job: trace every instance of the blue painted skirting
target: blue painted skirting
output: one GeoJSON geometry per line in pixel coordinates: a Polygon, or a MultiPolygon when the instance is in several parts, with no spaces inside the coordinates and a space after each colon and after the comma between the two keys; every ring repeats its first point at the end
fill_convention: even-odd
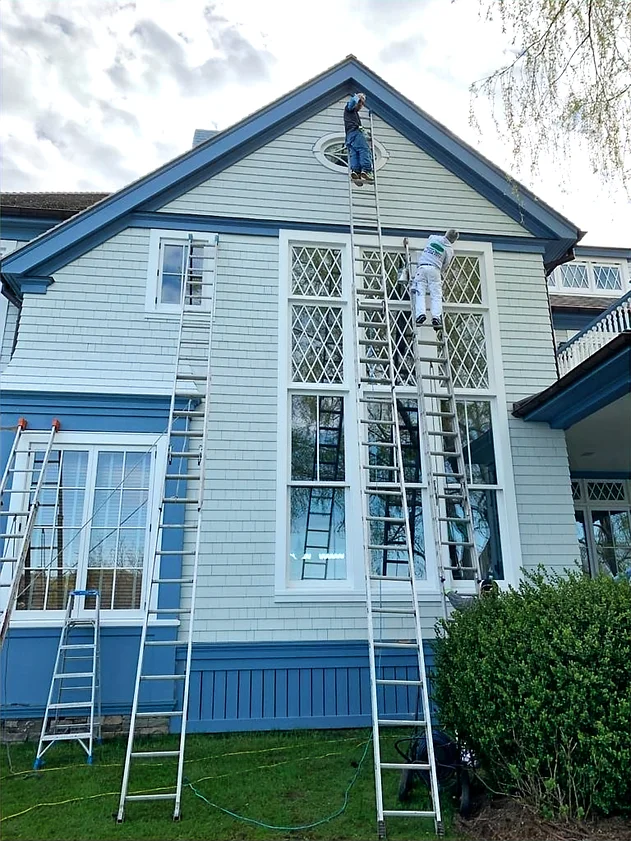
{"type": "MultiPolygon", "coordinates": [[[[369,675],[366,643],[362,641],[341,642],[300,642],[195,644],[193,649],[188,730],[192,732],[215,732],[307,728],[337,728],[370,725],[369,675]]],[[[59,633],[56,629],[30,630],[12,630],[3,655],[2,669],[7,678],[2,714],[3,718],[35,718],[43,714],[59,633]]],[[[139,628],[105,628],[102,633],[102,666],[103,710],[104,714],[126,714],[130,711],[139,638],[139,628]]],[[[384,687],[384,710],[391,717],[411,717],[416,711],[418,690],[414,687],[384,687]]],[[[414,659],[408,652],[394,650],[383,656],[387,666],[383,677],[416,678],[414,659]]],[[[154,649],[163,660],[155,672],[169,673],[172,669],[173,647],[158,647],[154,649]]],[[[177,702],[170,687],[163,686],[161,695],[153,696],[162,709],[174,709],[177,702]]],[[[176,665],[180,672],[184,668],[185,649],[177,647],[176,665]]],[[[431,667],[432,655],[428,645],[426,655],[431,667]]],[[[173,633],[173,629],[163,629],[161,635],[173,633]]]]}

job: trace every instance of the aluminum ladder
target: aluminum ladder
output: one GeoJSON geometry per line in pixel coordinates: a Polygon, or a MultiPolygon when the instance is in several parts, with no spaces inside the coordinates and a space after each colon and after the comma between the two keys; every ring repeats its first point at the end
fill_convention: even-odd
{"type": "Polygon", "coordinates": [[[211,379],[211,347],[215,297],[214,292],[217,263],[218,238],[214,235],[208,240],[196,240],[189,236],[181,289],[181,307],[168,426],[168,453],[152,560],[144,606],[144,615],[117,820],[124,821],[126,805],[131,801],[162,800],[173,801],[173,820],[180,819],[195,607],[201,539],[204,477],[211,379]],[[172,791],[152,794],[134,794],[129,791],[132,761],[168,756],[177,762],[172,791]],[[160,717],[179,724],[179,742],[176,750],[134,750],[135,733],[139,720],[160,717]],[[179,619],[179,639],[154,639],[149,624],[158,619],[179,619]],[[172,686],[175,700],[174,709],[165,711],[164,705],[143,696],[157,686],[172,686]],[[161,651],[167,653],[172,669],[167,673],[156,673],[152,665],[152,656],[161,651]],[[184,671],[177,671],[176,647],[185,648],[184,671]],[[174,546],[173,539],[182,534],[183,546],[174,546]],[[173,568],[180,559],[187,569],[173,568]]]}
{"type": "MultiPolygon", "coordinates": [[[[463,607],[479,595],[482,579],[475,538],[472,510],[467,481],[467,470],[455,396],[453,371],[450,360],[448,338],[444,325],[436,330],[426,323],[414,329],[413,350],[419,409],[422,447],[429,490],[430,513],[438,563],[443,615],[447,619],[451,608],[463,607]]],[[[403,242],[405,250],[405,265],[408,279],[413,278],[409,244],[407,237],[403,242]]],[[[410,286],[411,318],[414,324],[414,293],[410,286]]]]}
{"type": "MultiPolygon", "coordinates": [[[[385,838],[385,818],[433,818],[437,835],[443,833],[433,741],[431,716],[415,570],[415,564],[403,456],[400,415],[396,390],[394,323],[396,316],[390,305],[383,243],[377,173],[375,169],[374,182],[366,182],[360,187],[352,182],[349,165],[349,201],[354,303],[357,317],[356,360],[359,389],[359,436],[370,685],[378,837],[385,838]],[[429,775],[431,806],[429,810],[384,809],[383,774],[397,771],[422,771],[429,775]],[[428,763],[383,761],[381,730],[395,727],[425,734],[427,741],[428,763]],[[399,719],[389,715],[384,705],[388,690],[395,692],[416,687],[419,702],[414,718],[399,719]],[[382,654],[391,649],[407,649],[414,664],[415,678],[384,677],[388,664],[382,664],[382,654]],[[367,235],[378,243],[377,256],[369,260],[355,247],[359,235],[367,235]],[[384,543],[385,525],[399,527],[400,542],[384,543]],[[404,592],[397,591],[395,596],[383,590],[394,585],[403,585],[404,592]],[[374,552],[387,561],[375,568],[374,552]],[[395,574],[389,573],[389,557],[395,565],[395,574]],[[379,282],[376,286],[368,281],[376,276],[379,282]]],[[[373,117],[370,113],[370,134],[374,162],[375,154],[373,117]]]]}
{"type": "Polygon", "coordinates": [[[46,475],[55,437],[60,428],[60,421],[53,420],[41,463],[36,464],[29,454],[21,449],[20,443],[27,426],[26,419],[20,418],[0,486],[0,542],[3,546],[0,568],[0,592],[9,591],[2,599],[2,612],[0,628],[0,649],[8,633],[11,616],[19,596],[23,572],[30,547],[31,537],[38,511],[42,504],[40,500],[42,489],[46,484],[46,475]],[[5,565],[10,568],[10,575],[5,570],[5,565]]]}
{"type": "Polygon", "coordinates": [[[87,755],[87,764],[93,764],[93,745],[101,740],[100,653],[100,594],[98,590],[73,590],[69,594],[49,691],[34,767],[39,770],[44,764],[43,756],[55,742],[77,740],[87,755]],[[82,599],[84,611],[94,614],[76,617],[76,604],[82,599]],[[93,601],[92,605],[86,605],[87,600],[93,601]]]}

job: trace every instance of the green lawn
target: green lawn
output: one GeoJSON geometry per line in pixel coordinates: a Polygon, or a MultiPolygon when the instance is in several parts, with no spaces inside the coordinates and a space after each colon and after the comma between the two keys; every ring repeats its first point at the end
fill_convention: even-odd
{"type": "MultiPolygon", "coordinates": [[[[129,802],[125,822],[118,826],[113,817],[117,807],[125,742],[117,739],[97,747],[95,765],[87,766],[79,745],[63,743],[51,746],[43,771],[31,772],[36,747],[32,744],[17,744],[1,750],[0,779],[2,786],[0,836],[4,839],[83,841],[139,839],[193,839],[200,841],[239,839],[376,839],[372,752],[371,745],[341,815],[314,828],[292,831],[267,829],[238,820],[205,803],[189,786],[184,790],[182,821],[173,823],[170,802],[129,802]]],[[[186,777],[199,793],[216,805],[275,826],[294,827],[314,823],[342,809],[344,794],[355,775],[369,736],[368,730],[343,731],[302,731],[188,737],[186,777]]],[[[133,764],[130,791],[141,792],[171,785],[175,775],[173,759],[153,759],[133,764]]],[[[434,838],[433,820],[390,819],[387,824],[389,840],[434,838]]],[[[396,808],[397,771],[389,771],[385,808],[396,808]]],[[[428,809],[428,799],[421,786],[408,808],[428,809]]],[[[175,737],[153,737],[152,749],[173,749],[175,737]]],[[[451,838],[452,803],[443,803],[446,836],[451,838]]],[[[383,758],[396,758],[390,743],[383,758]]]]}

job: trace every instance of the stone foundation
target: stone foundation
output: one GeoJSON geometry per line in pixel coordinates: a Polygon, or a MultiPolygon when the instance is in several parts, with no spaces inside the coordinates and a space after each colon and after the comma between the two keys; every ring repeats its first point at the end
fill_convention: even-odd
{"type": "MultiPolygon", "coordinates": [[[[41,731],[42,719],[5,719],[0,726],[0,742],[7,743],[38,741],[41,731]]],[[[105,715],[102,719],[102,738],[105,739],[117,737],[128,733],[130,716],[114,715],[105,715]]],[[[138,718],[136,724],[136,734],[141,735],[163,735],[168,733],[168,718],[160,716],[149,718],[138,718]]],[[[63,721],[68,724],[80,724],[84,721],[79,718],[68,718],[63,721]]]]}

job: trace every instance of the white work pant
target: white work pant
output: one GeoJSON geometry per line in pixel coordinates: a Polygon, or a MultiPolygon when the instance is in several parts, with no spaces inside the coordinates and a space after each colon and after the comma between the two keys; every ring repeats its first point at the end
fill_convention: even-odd
{"type": "Polygon", "coordinates": [[[426,265],[419,266],[411,283],[411,288],[414,295],[415,320],[420,315],[425,313],[426,307],[425,296],[429,292],[430,297],[430,306],[432,318],[442,318],[442,283],[441,272],[437,267],[426,265]]]}

